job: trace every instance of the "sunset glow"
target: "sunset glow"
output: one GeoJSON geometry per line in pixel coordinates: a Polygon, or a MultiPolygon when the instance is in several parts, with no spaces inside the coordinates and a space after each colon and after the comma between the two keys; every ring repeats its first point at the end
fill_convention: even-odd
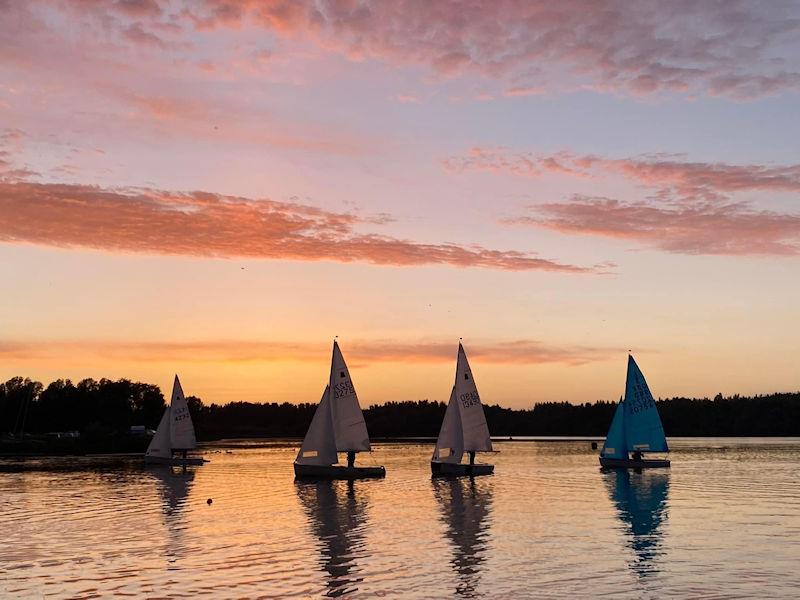
{"type": "Polygon", "coordinates": [[[491,3],[166,0],[0,2],[0,378],[133,378],[169,388],[177,371],[187,393],[209,401],[317,402],[326,382],[332,339],[338,337],[363,404],[449,397],[459,338],[463,338],[484,403],[526,408],[535,402],[617,399],[623,391],[627,350],[633,350],[655,396],[767,393],[800,389],[798,321],[800,301],[800,93],[800,12],[796,3],[638,3],[578,0],[559,3],[507,0],[491,3]]]}

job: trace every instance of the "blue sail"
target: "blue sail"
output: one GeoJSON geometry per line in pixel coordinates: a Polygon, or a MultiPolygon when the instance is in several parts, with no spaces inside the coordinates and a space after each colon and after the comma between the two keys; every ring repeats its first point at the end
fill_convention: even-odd
{"type": "Polygon", "coordinates": [[[621,400],[616,410],[602,449],[601,456],[608,458],[615,458],[624,459],[628,457],[628,452],[625,438],[624,415],[624,404],[621,400]]]}
{"type": "Polygon", "coordinates": [[[667,452],[668,448],[662,424],[657,409],[655,401],[642,374],[632,356],[629,355],[624,406],[624,437],[628,451],[657,452],[667,452]]]}

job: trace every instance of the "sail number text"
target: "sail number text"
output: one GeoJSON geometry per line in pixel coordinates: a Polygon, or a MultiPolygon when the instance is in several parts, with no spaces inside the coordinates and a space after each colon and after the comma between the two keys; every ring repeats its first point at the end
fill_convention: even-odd
{"type": "Polygon", "coordinates": [[[655,403],[653,397],[646,388],[637,382],[633,386],[633,398],[627,399],[626,400],[627,407],[630,414],[638,414],[638,413],[649,409],[655,407],[655,403]]]}
{"type": "Polygon", "coordinates": [[[334,385],[334,398],[336,399],[352,395],[355,395],[355,390],[353,386],[351,381],[346,381],[334,385]]]}
{"type": "Polygon", "coordinates": [[[480,399],[476,390],[472,392],[468,392],[460,395],[459,398],[464,408],[476,405],[480,405],[480,399]]]}

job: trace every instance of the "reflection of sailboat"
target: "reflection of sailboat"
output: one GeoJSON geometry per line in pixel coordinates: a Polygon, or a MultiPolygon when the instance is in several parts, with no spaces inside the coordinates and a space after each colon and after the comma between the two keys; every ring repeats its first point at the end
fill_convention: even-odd
{"type": "Polygon", "coordinates": [[[384,466],[354,466],[356,453],[372,450],[364,418],[350,374],[337,342],[334,341],[329,382],[318,405],[294,464],[295,475],[299,478],[322,479],[342,479],[381,478],[386,476],[384,466]],[[338,465],[338,452],[346,452],[348,456],[348,463],[347,467],[338,465]]]}
{"type": "Polygon", "coordinates": [[[202,464],[206,460],[201,457],[188,457],[187,452],[196,448],[196,440],[194,428],[189,409],[178,377],[176,374],[170,404],[165,410],[156,432],[147,449],[145,456],[145,463],[177,465],[181,466],[202,464]],[[173,456],[177,452],[181,453],[181,456],[173,456]]]}
{"type": "Polygon", "coordinates": [[[493,473],[495,466],[487,464],[474,464],[475,452],[492,452],[492,446],[483,408],[471,370],[463,346],[459,343],[455,381],[438,437],[431,462],[432,475],[485,475],[493,473]],[[468,452],[470,459],[469,464],[461,464],[464,452],[468,452]]]}
{"type": "Polygon", "coordinates": [[[194,472],[186,469],[176,469],[168,468],[150,470],[151,475],[156,478],[158,491],[161,501],[161,508],[164,515],[165,523],[168,535],[168,543],[166,552],[169,562],[174,562],[180,557],[187,553],[183,536],[184,531],[187,527],[186,522],[186,517],[183,513],[185,505],[193,485],[194,472]]]}
{"type": "Polygon", "coordinates": [[[297,482],[296,488],[299,499],[307,515],[312,532],[319,538],[321,557],[320,565],[327,574],[327,597],[336,597],[354,593],[363,578],[358,576],[356,559],[363,556],[365,547],[363,529],[366,522],[366,502],[359,498],[353,481],[344,482],[321,481],[317,482],[297,482]]]}
{"type": "Polygon", "coordinates": [[[630,354],[628,360],[625,395],[618,405],[610,426],[604,445],[599,458],[602,467],[615,468],[670,467],[670,461],[665,459],[644,459],[643,454],[649,452],[668,452],[668,447],[664,431],[654,399],[642,373],[630,354]]]}
{"type": "Polygon", "coordinates": [[[452,545],[454,554],[451,564],[458,577],[457,595],[469,598],[478,596],[476,591],[480,578],[480,567],[484,561],[488,542],[492,496],[491,483],[485,480],[463,479],[432,479],[435,495],[439,503],[446,528],[446,534],[452,545]]]}
{"type": "Polygon", "coordinates": [[[163,469],[154,469],[150,472],[157,478],[159,487],[159,493],[161,497],[163,513],[168,517],[176,516],[181,512],[193,484],[194,472],[189,470],[167,468],[163,469]]]}
{"type": "Polygon", "coordinates": [[[661,471],[641,471],[632,473],[626,470],[614,470],[604,474],[610,496],[616,507],[619,518],[627,527],[630,538],[629,545],[635,555],[635,560],[630,567],[638,574],[644,576],[655,571],[654,561],[662,552],[662,541],[663,533],[660,528],[667,517],[668,505],[669,472],[661,471]]]}

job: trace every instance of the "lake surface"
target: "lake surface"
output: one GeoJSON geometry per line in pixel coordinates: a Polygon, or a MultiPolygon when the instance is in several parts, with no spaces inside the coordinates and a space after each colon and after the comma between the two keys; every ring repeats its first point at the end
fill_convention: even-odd
{"type": "MultiPolygon", "coordinates": [[[[432,444],[378,444],[364,462],[387,465],[386,480],[305,484],[293,482],[292,462],[298,448],[276,445],[207,446],[204,454],[212,461],[185,474],[165,468],[143,468],[136,459],[100,468],[85,460],[63,459],[47,464],[56,469],[0,473],[0,597],[140,597],[299,598],[327,596],[361,598],[533,598],[608,597],[621,598],[708,597],[712,598],[797,597],[800,593],[800,439],[672,439],[672,469],[638,473],[601,472],[589,442],[497,442],[496,474],[485,478],[432,481],[428,470],[432,444]]],[[[0,467],[19,465],[5,458],[0,467]]]]}

